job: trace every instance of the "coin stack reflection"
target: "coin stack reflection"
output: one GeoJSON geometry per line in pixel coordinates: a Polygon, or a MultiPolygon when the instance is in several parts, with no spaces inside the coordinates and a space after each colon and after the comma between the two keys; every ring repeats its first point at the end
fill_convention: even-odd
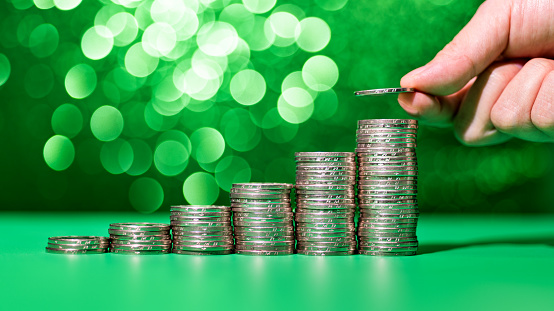
{"type": "Polygon", "coordinates": [[[232,186],[230,193],[231,206],[233,213],[233,220],[235,240],[235,248],[237,254],[270,256],[275,255],[289,255],[294,253],[295,241],[292,209],[290,195],[293,185],[282,183],[237,183],[232,186]]]}
{"type": "Polygon", "coordinates": [[[355,191],[356,165],[355,154],[350,152],[297,152],[296,157],[296,198],[297,206],[295,212],[295,216],[297,235],[297,253],[307,255],[349,255],[355,253],[357,244],[356,240],[354,219],[355,211],[355,191]]]}
{"type": "Polygon", "coordinates": [[[417,201],[417,178],[418,170],[417,166],[416,145],[418,124],[416,120],[393,119],[358,120],[357,143],[357,153],[359,168],[358,185],[358,202],[360,209],[360,217],[358,225],[359,253],[366,255],[399,256],[416,255],[418,243],[416,233],[419,211],[417,201]]]}
{"type": "Polygon", "coordinates": [[[50,253],[67,254],[85,254],[104,253],[108,252],[109,246],[109,238],[98,236],[58,236],[56,237],[49,237],[46,251],[50,253]]]}
{"type": "Polygon", "coordinates": [[[152,254],[163,254],[170,253],[172,244],[170,232],[170,226],[166,224],[154,223],[112,223],[109,228],[109,232],[111,240],[111,252],[122,254],[137,254],[141,255],[152,254]]]}
{"type": "Polygon", "coordinates": [[[227,206],[187,205],[173,206],[170,209],[170,218],[173,236],[173,253],[179,254],[202,255],[223,255],[233,253],[234,246],[233,241],[231,218],[231,208],[227,206]]]}

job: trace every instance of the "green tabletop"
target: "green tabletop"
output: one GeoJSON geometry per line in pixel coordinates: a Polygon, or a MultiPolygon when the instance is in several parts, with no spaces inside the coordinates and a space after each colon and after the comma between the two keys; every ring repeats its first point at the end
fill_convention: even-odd
{"type": "Polygon", "coordinates": [[[47,254],[44,249],[50,235],[107,235],[108,224],[112,222],[135,221],[169,222],[169,216],[163,213],[151,215],[100,213],[0,213],[0,232],[2,239],[0,258],[1,300],[2,310],[89,309],[179,310],[228,309],[285,310],[289,309],[322,310],[548,310],[554,310],[554,215],[422,215],[418,231],[420,246],[419,255],[411,257],[370,257],[358,255],[343,257],[313,257],[298,255],[278,257],[254,257],[238,255],[218,256],[196,256],[174,255],[131,256],[112,254],[86,255],[67,255],[47,254]]]}

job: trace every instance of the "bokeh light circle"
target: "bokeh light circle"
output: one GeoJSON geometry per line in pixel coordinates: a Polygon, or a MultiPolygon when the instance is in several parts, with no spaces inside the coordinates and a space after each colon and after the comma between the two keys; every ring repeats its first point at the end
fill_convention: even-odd
{"type": "Polygon", "coordinates": [[[78,64],[71,68],[68,72],[65,78],[65,87],[68,94],[72,97],[76,99],[82,99],[88,97],[95,89],[97,85],[97,76],[95,70],[87,64],[78,64]]]}
{"type": "Polygon", "coordinates": [[[166,176],[174,176],[180,174],[187,166],[189,157],[189,153],[187,149],[181,142],[173,140],[168,140],[159,144],[156,149],[154,155],[154,163],[158,171],[162,174],[166,176]]]}
{"type": "Polygon", "coordinates": [[[275,5],[276,4],[276,0],[242,0],[242,1],[244,5],[250,12],[258,14],[262,14],[267,12],[272,9],[275,5]]]}
{"type": "Polygon", "coordinates": [[[81,111],[75,105],[69,104],[63,104],[57,108],[54,112],[52,116],[51,122],[53,131],[57,134],[65,136],[71,138],[77,135],[81,130],[83,126],[83,117],[81,111]]]}
{"type": "Polygon", "coordinates": [[[315,0],[315,3],[323,9],[329,11],[336,11],[341,9],[347,4],[348,0],[315,0]]]}
{"type": "Polygon", "coordinates": [[[158,66],[159,62],[159,58],[152,56],[144,51],[141,41],[131,46],[127,52],[125,56],[125,67],[129,73],[137,77],[147,77],[155,71],[158,66]]]}
{"type": "Polygon", "coordinates": [[[44,10],[50,9],[50,8],[54,7],[54,1],[52,0],[33,0],[34,3],[37,8],[44,10]]]}
{"type": "Polygon", "coordinates": [[[270,26],[273,32],[278,36],[282,38],[294,38],[295,36],[296,29],[299,24],[298,18],[292,14],[288,12],[276,12],[271,14],[268,20],[270,26]]]}
{"type": "Polygon", "coordinates": [[[256,71],[251,69],[247,69],[239,72],[231,79],[230,86],[230,91],[233,98],[239,103],[243,105],[253,105],[259,102],[264,97],[266,90],[266,84],[264,79],[262,75],[256,71]]]}
{"type": "Polygon", "coordinates": [[[77,7],[81,2],[81,0],[54,0],[54,3],[55,5],[58,9],[66,11],[67,10],[71,10],[77,7]]]}
{"type": "Polygon", "coordinates": [[[29,39],[29,47],[31,51],[35,56],[39,58],[43,58],[52,55],[56,50],[58,46],[59,42],[59,34],[57,28],[51,24],[41,24],[34,29],[31,33],[29,39]]]}
{"type": "Polygon", "coordinates": [[[217,130],[213,128],[208,127],[204,127],[198,129],[192,133],[191,137],[192,151],[192,155],[194,159],[201,163],[210,163],[218,160],[222,156],[225,149],[225,141],[221,133],[217,130]]]}
{"type": "Polygon", "coordinates": [[[227,156],[219,161],[215,169],[215,177],[218,184],[220,188],[228,192],[229,192],[231,188],[233,183],[243,183],[250,182],[251,178],[252,171],[250,166],[248,162],[243,158],[238,156],[227,156]]]}
{"type": "Polygon", "coordinates": [[[128,141],[128,142],[132,148],[133,154],[133,161],[126,173],[132,176],[138,176],[143,174],[147,172],[150,168],[152,164],[153,158],[152,151],[149,145],[145,141],[138,139],[132,139],[128,141]]]}
{"type": "Polygon", "coordinates": [[[312,116],[314,109],[313,99],[307,91],[300,88],[294,87],[286,90],[282,93],[278,100],[277,108],[280,115],[284,120],[290,123],[297,124],[305,122],[312,116]]]}
{"type": "Polygon", "coordinates": [[[212,56],[226,56],[232,53],[236,49],[239,38],[237,32],[232,25],[224,22],[217,21],[204,24],[198,31],[196,40],[199,49],[206,54],[212,56]]]}
{"type": "Polygon", "coordinates": [[[86,31],[83,36],[81,42],[81,48],[84,55],[90,59],[94,60],[98,60],[103,58],[107,56],[111,51],[113,47],[114,43],[113,35],[111,31],[108,27],[102,26],[93,26],[86,31]]]}
{"type": "Polygon", "coordinates": [[[316,91],[324,91],[328,90],[334,86],[338,80],[339,74],[338,67],[332,59],[326,56],[320,55],[316,55],[306,61],[302,69],[302,77],[307,86],[316,91]]]}
{"type": "Polygon", "coordinates": [[[194,205],[210,205],[214,203],[217,199],[219,195],[219,187],[215,179],[211,174],[204,172],[197,172],[190,175],[185,181],[183,185],[183,193],[185,198],[189,204],[194,205]]]}
{"type": "Polygon", "coordinates": [[[5,55],[0,53],[0,86],[4,85],[8,79],[11,73],[11,65],[9,60],[5,55]]]}
{"type": "Polygon", "coordinates": [[[142,46],[145,52],[154,57],[158,57],[168,55],[175,47],[177,42],[177,38],[175,30],[167,23],[155,23],[151,25],[144,31],[142,39],[142,46]]]}
{"type": "Polygon", "coordinates": [[[125,46],[133,42],[136,38],[138,34],[138,24],[134,16],[129,13],[125,12],[120,12],[110,17],[105,26],[108,27],[112,33],[114,37],[114,45],[120,47],[125,46]]]}
{"type": "Polygon", "coordinates": [[[164,197],[164,192],[162,187],[159,182],[152,178],[146,177],[141,177],[133,182],[129,190],[129,198],[130,202],[134,209],[142,213],[148,214],[153,212],[159,209],[163,203],[164,197]]]}
{"type": "Polygon", "coordinates": [[[295,35],[296,42],[300,48],[308,52],[317,52],[321,50],[327,46],[331,38],[331,32],[330,28],[326,22],[319,18],[315,17],[309,17],[304,19],[296,26],[295,35]]]}
{"type": "Polygon", "coordinates": [[[101,149],[100,154],[100,158],[102,165],[106,171],[112,174],[121,174],[127,171],[131,167],[134,160],[134,152],[132,147],[130,143],[123,139],[115,139],[115,140],[104,143],[101,149]]]}
{"type": "Polygon", "coordinates": [[[92,133],[98,140],[103,141],[111,141],[119,137],[122,131],[124,126],[124,122],[123,117],[120,111],[115,107],[106,105],[100,107],[95,111],[91,117],[90,125],[92,133]]]}
{"type": "Polygon", "coordinates": [[[72,164],[75,157],[75,150],[73,144],[70,139],[64,136],[60,135],[54,135],[45,143],[43,151],[43,156],[45,161],[50,168],[57,171],[61,171],[66,169],[72,164]]]}

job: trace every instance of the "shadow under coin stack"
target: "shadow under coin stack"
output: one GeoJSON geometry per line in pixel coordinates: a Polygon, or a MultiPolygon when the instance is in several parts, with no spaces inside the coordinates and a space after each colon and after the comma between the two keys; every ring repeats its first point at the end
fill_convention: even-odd
{"type": "Polygon", "coordinates": [[[350,152],[297,152],[296,157],[296,204],[295,217],[298,243],[297,248],[297,253],[307,255],[350,255],[355,253],[357,247],[354,217],[356,207],[355,200],[355,193],[356,163],[355,154],[350,152]]]}
{"type": "Polygon", "coordinates": [[[111,252],[122,254],[136,254],[140,255],[155,254],[163,254],[170,253],[172,244],[170,232],[170,226],[166,224],[152,223],[111,223],[109,229],[111,244],[111,252]]]}
{"type": "Polygon", "coordinates": [[[109,240],[107,237],[95,236],[59,236],[48,238],[48,244],[45,250],[50,253],[67,254],[91,254],[104,253],[108,252],[109,246],[109,240]]]}
{"type": "Polygon", "coordinates": [[[419,211],[417,201],[417,177],[418,173],[416,151],[416,145],[418,124],[416,120],[402,119],[373,119],[358,121],[357,142],[357,155],[359,164],[358,191],[358,202],[360,209],[360,216],[358,224],[359,254],[368,255],[399,256],[416,255],[418,244],[416,233],[419,211]]]}
{"type": "Polygon", "coordinates": [[[289,255],[294,253],[295,242],[293,218],[290,195],[293,185],[284,183],[240,183],[233,184],[230,194],[231,205],[233,213],[233,219],[236,253],[248,255],[289,255]]]}
{"type": "Polygon", "coordinates": [[[231,220],[231,208],[227,206],[187,205],[173,206],[170,209],[171,215],[170,217],[173,235],[173,253],[179,254],[198,255],[221,255],[232,254],[234,249],[231,220]]]}

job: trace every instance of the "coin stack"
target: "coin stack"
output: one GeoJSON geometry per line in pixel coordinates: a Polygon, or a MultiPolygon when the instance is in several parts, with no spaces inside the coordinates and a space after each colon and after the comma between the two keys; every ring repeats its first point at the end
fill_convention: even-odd
{"type": "Polygon", "coordinates": [[[417,176],[418,172],[416,150],[416,145],[418,124],[416,120],[402,119],[373,119],[359,121],[357,135],[357,154],[359,166],[358,189],[358,202],[360,210],[360,217],[358,225],[359,253],[366,255],[399,256],[416,255],[418,243],[416,233],[419,211],[417,201],[417,176]]]}
{"type": "Polygon", "coordinates": [[[231,205],[233,213],[233,219],[236,253],[250,255],[289,255],[294,253],[295,243],[293,216],[290,195],[293,185],[284,183],[235,183],[230,192],[231,205]]]}
{"type": "Polygon", "coordinates": [[[111,252],[122,254],[163,254],[170,253],[171,249],[171,243],[170,226],[166,224],[152,223],[111,223],[109,229],[111,244],[111,252]]]}
{"type": "Polygon", "coordinates": [[[179,254],[200,255],[223,255],[233,253],[234,245],[231,221],[231,208],[227,206],[199,205],[182,205],[170,207],[170,217],[173,235],[173,253],[179,254]]]}
{"type": "Polygon", "coordinates": [[[297,152],[296,157],[296,200],[297,204],[295,215],[298,245],[297,246],[297,253],[307,255],[350,255],[355,253],[357,247],[354,218],[356,206],[355,201],[356,162],[355,153],[347,152],[297,152]]]}
{"type": "Polygon", "coordinates": [[[67,254],[89,254],[104,253],[108,252],[109,246],[109,238],[98,236],[58,236],[56,237],[49,237],[46,251],[50,253],[67,254]]]}

